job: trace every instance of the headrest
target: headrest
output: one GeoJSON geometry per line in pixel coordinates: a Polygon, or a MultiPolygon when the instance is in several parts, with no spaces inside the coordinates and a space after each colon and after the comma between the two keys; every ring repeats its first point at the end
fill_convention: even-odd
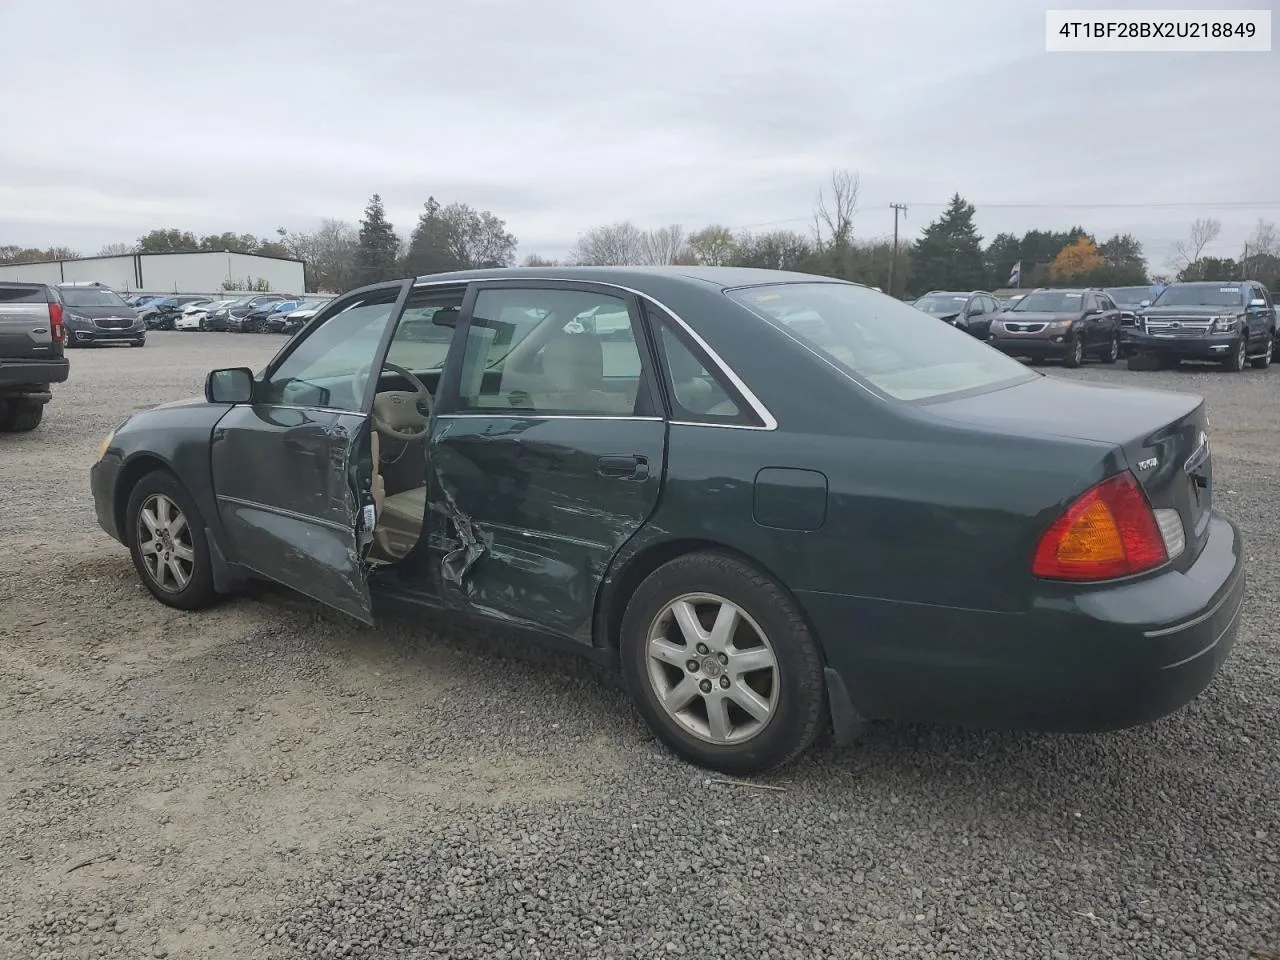
{"type": "Polygon", "coordinates": [[[553,388],[562,391],[590,390],[599,388],[603,382],[604,372],[603,349],[598,338],[585,334],[558,336],[548,343],[543,349],[542,368],[543,374],[553,388]]]}

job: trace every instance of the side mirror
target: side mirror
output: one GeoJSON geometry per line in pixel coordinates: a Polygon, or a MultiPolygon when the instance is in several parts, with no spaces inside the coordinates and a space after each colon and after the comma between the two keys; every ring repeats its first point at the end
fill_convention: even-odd
{"type": "Polygon", "coordinates": [[[248,403],[252,401],[254,379],[252,371],[247,368],[227,368],[212,371],[208,374],[205,384],[205,398],[209,403],[228,404],[248,403]]]}

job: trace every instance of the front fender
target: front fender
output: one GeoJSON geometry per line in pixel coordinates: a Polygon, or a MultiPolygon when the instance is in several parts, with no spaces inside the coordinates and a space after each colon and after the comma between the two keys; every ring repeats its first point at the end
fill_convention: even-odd
{"type": "Polygon", "coordinates": [[[117,465],[111,498],[116,529],[123,530],[124,513],[132,486],[146,473],[155,468],[169,469],[179,479],[195,501],[218,548],[225,555],[228,543],[221,521],[212,481],[210,450],[212,430],[231,407],[196,400],[179,402],[136,414],[117,430],[103,458],[104,465],[113,458],[117,465]]]}

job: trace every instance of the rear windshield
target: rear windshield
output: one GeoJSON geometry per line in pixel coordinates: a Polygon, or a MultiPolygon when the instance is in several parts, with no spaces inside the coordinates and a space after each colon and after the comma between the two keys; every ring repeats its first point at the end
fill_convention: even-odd
{"type": "Polygon", "coordinates": [[[1104,291],[1111,296],[1117,303],[1128,303],[1132,304],[1139,303],[1143,300],[1151,298],[1150,287],[1122,287],[1120,288],[1108,288],[1104,291]]]}
{"type": "Polygon", "coordinates": [[[114,292],[109,290],[95,289],[69,288],[65,287],[60,289],[66,305],[74,307],[118,307],[127,308],[128,304],[114,292]]]}
{"type": "Polygon", "coordinates": [[[1234,307],[1243,304],[1243,293],[1241,287],[1229,285],[1180,285],[1176,284],[1168,287],[1153,301],[1152,306],[1211,306],[1234,307]]]}
{"type": "Polygon", "coordinates": [[[1083,294],[1079,292],[1065,291],[1040,291],[1025,295],[1009,309],[1013,312],[1075,313],[1082,311],[1083,294]]]}
{"type": "Polygon", "coordinates": [[[924,296],[915,302],[914,306],[918,309],[933,315],[945,316],[957,313],[962,310],[969,299],[968,295],[939,294],[924,296]]]}
{"type": "Polygon", "coordinates": [[[1037,376],[1020,363],[958,329],[936,321],[927,314],[892,297],[852,284],[815,282],[759,286],[728,291],[729,297],[763,318],[790,331],[811,346],[822,351],[852,377],[888,397],[906,401],[930,399],[956,393],[992,388],[1031,379],[1037,376]]]}

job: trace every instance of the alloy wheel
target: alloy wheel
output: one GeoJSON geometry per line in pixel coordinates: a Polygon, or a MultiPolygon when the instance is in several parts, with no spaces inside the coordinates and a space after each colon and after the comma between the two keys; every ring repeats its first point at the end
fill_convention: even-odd
{"type": "Polygon", "coordinates": [[[778,659],[764,631],[743,609],[716,594],[698,593],[682,595],[666,605],[652,621],[646,643],[648,680],[660,706],[672,720],[698,739],[717,745],[737,744],[750,740],[762,732],[775,714],[780,689],[778,659]]]}
{"type": "Polygon", "coordinates": [[[1110,344],[1108,356],[1110,361],[1113,362],[1118,359],[1119,353],[1119,340],[1118,336],[1113,336],[1110,344]]]}
{"type": "Polygon", "coordinates": [[[1242,370],[1245,366],[1247,355],[1247,345],[1243,337],[1239,342],[1236,350],[1235,369],[1242,370]]]}
{"type": "Polygon", "coordinates": [[[190,582],[195,568],[195,552],[187,519],[176,503],[165,494],[155,493],[146,498],[138,512],[136,533],[138,546],[146,572],[158,588],[169,593],[180,593],[190,582]]]}

